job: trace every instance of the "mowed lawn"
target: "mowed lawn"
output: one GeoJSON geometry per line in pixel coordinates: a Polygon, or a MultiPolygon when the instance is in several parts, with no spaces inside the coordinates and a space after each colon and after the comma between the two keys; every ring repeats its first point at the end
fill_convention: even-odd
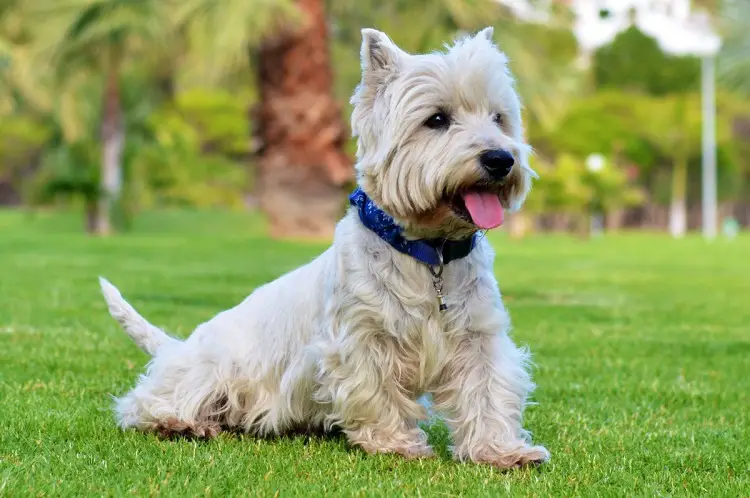
{"type": "Polygon", "coordinates": [[[77,216],[0,212],[0,496],[158,495],[179,496],[593,496],[750,496],[750,237],[708,244],[695,235],[678,242],[656,234],[611,235],[589,242],[562,236],[541,236],[513,242],[499,233],[490,237],[498,252],[496,270],[505,301],[514,320],[516,342],[528,344],[534,354],[537,404],[527,410],[526,425],[554,456],[546,466],[503,473],[484,466],[454,463],[447,455],[447,430],[438,422],[428,429],[441,457],[427,461],[407,461],[391,456],[372,457],[348,447],[343,438],[296,437],[262,441],[228,434],[209,442],[159,440],[153,436],[118,430],[111,412],[112,396],[126,392],[148,360],[109,317],[99,293],[97,275],[106,275],[147,318],[181,337],[218,312],[239,302],[255,287],[315,257],[326,245],[272,242],[262,236],[262,224],[249,215],[206,213],[163,213],[140,216],[132,233],[101,240],[84,236],[77,216]]]}

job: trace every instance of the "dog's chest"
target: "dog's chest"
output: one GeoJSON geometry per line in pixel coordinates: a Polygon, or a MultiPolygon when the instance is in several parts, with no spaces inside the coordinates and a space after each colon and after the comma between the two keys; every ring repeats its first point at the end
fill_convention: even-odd
{"type": "Polygon", "coordinates": [[[468,308],[451,280],[446,282],[446,301],[449,308],[443,312],[439,310],[438,300],[430,279],[424,279],[427,281],[412,283],[408,290],[391,287],[389,294],[389,304],[383,310],[394,310],[383,314],[383,326],[388,336],[394,338],[394,351],[398,359],[401,385],[414,392],[421,392],[429,389],[437,380],[455,351],[458,343],[466,332],[468,308]]]}
{"type": "Polygon", "coordinates": [[[399,252],[357,223],[350,226],[357,237],[351,245],[341,244],[341,270],[338,274],[345,283],[334,288],[335,299],[346,312],[337,314],[342,323],[336,329],[351,334],[353,330],[361,330],[356,340],[370,343],[368,347],[380,350],[378,357],[395,361],[394,368],[399,384],[413,392],[425,391],[433,387],[465,337],[472,332],[475,322],[473,317],[479,309],[480,318],[492,305],[481,290],[487,283],[478,277],[485,269],[482,265],[484,247],[477,247],[469,257],[454,261],[445,266],[443,276],[443,292],[448,309],[441,312],[432,276],[427,266],[399,252]]]}

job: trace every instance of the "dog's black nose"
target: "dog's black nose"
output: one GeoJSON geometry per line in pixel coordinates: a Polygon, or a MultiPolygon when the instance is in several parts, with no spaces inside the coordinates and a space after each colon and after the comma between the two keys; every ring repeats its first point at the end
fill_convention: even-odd
{"type": "Polygon", "coordinates": [[[497,149],[495,150],[488,150],[481,154],[480,159],[482,165],[494,180],[500,180],[506,177],[510,172],[515,162],[511,153],[501,149],[497,149]]]}

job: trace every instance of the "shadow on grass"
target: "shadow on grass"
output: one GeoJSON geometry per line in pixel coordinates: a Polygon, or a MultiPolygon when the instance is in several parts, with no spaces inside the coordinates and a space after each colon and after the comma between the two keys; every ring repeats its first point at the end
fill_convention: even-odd
{"type": "MultiPolygon", "coordinates": [[[[155,435],[162,441],[194,441],[207,444],[214,439],[233,439],[239,441],[248,439],[263,441],[269,443],[276,443],[287,441],[302,440],[303,447],[313,443],[329,442],[336,444],[346,451],[371,456],[359,447],[354,447],[350,445],[344,433],[340,427],[334,427],[327,432],[321,428],[298,428],[279,435],[275,434],[261,436],[249,433],[237,427],[222,427],[221,431],[214,437],[200,437],[188,432],[178,433],[173,433],[167,436],[155,435]]],[[[454,462],[449,447],[451,442],[448,428],[441,420],[434,420],[421,425],[428,435],[428,441],[435,451],[436,458],[446,462],[454,462]]]]}

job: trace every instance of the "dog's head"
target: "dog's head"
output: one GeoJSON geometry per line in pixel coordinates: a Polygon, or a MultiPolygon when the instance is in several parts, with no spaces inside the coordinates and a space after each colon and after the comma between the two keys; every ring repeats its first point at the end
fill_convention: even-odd
{"type": "Polygon", "coordinates": [[[523,203],[535,174],[528,164],[530,147],[524,142],[520,102],[504,55],[492,42],[493,28],[487,28],[473,36],[460,39],[442,53],[411,55],[400,49],[383,33],[370,29],[362,30],[362,80],[353,96],[352,130],[358,138],[357,167],[360,184],[374,202],[405,226],[411,234],[421,236],[460,238],[481,229],[493,228],[502,223],[504,210],[517,210],[523,203]]]}

